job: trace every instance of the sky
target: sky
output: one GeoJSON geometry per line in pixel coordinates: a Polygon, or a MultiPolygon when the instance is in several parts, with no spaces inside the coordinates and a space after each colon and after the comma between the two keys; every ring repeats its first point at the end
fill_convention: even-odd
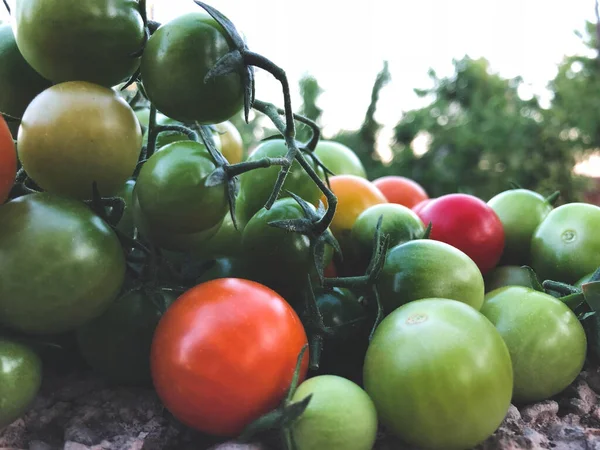
{"type": "MultiPolygon", "coordinates": [[[[428,69],[433,67],[439,75],[450,75],[452,71],[452,58],[460,59],[465,55],[488,58],[493,70],[506,77],[521,75],[527,84],[523,90],[523,96],[537,94],[546,103],[550,100],[546,87],[564,56],[584,52],[585,48],[573,31],[583,30],[586,20],[595,20],[593,0],[451,0],[371,0],[367,2],[332,0],[212,0],[209,4],[228,16],[245,36],[250,49],[266,56],[285,70],[291,83],[294,109],[299,106],[298,80],[305,74],[314,75],[324,90],[318,104],[323,110],[324,136],[330,135],[340,129],[354,129],[360,125],[369,103],[372,85],[385,60],[389,62],[392,80],[382,92],[376,118],[385,126],[382,138],[387,136],[404,111],[419,107],[423,101],[417,98],[412,89],[429,87],[428,69]]],[[[202,10],[191,0],[148,0],[149,5],[154,4],[154,19],[163,23],[187,12],[202,10]]],[[[270,75],[259,70],[257,74],[257,98],[283,106],[280,86],[270,75]]],[[[0,7],[0,19],[7,19],[6,12],[0,7]]]]}

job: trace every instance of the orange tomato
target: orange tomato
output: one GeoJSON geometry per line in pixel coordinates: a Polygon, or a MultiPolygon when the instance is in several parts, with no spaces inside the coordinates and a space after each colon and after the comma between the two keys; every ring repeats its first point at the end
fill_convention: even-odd
{"type": "Polygon", "coordinates": [[[429,197],[424,188],[413,180],[400,176],[386,176],[374,180],[373,183],[383,194],[387,198],[388,202],[400,204],[409,208],[412,208],[419,203],[429,198],[429,197]]]}
{"type": "Polygon", "coordinates": [[[244,155],[244,147],[242,137],[238,129],[229,120],[215,125],[216,130],[219,134],[221,142],[221,152],[230,164],[236,164],[242,162],[244,155]]]}

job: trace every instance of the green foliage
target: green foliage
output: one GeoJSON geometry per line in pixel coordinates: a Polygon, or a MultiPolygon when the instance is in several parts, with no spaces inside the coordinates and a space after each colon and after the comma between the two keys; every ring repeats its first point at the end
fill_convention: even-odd
{"type": "MultiPolygon", "coordinates": [[[[305,75],[299,82],[300,93],[302,97],[303,102],[299,111],[300,114],[310,119],[321,126],[320,120],[323,111],[317,104],[317,99],[323,92],[323,90],[313,76],[305,75]]],[[[309,139],[311,134],[310,128],[297,122],[296,137],[299,141],[305,141],[309,139]]]]}

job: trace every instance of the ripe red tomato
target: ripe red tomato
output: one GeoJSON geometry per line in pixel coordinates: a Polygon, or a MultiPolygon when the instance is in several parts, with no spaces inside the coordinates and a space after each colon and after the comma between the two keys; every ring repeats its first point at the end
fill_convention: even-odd
{"type": "Polygon", "coordinates": [[[17,158],[14,144],[11,133],[7,124],[2,116],[0,116],[0,203],[3,203],[7,199],[15,181],[17,166],[17,158]]]}
{"type": "MultiPolygon", "coordinates": [[[[307,337],[300,319],[288,303],[274,291],[256,282],[233,278],[222,278],[200,284],[182,294],[164,314],[155,332],[151,352],[151,368],[154,385],[166,408],[184,424],[206,433],[222,436],[232,436],[240,433],[244,427],[265,413],[277,407],[284,397],[290,385],[300,351],[307,342],[307,337]]],[[[300,379],[304,380],[308,367],[308,353],[306,351],[301,368],[300,379]]]]}
{"type": "Polygon", "coordinates": [[[496,266],[503,252],[505,236],[503,227],[499,218],[492,208],[479,198],[466,194],[448,194],[438,198],[424,207],[418,214],[425,224],[432,222],[432,228],[430,238],[447,243],[463,251],[476,263],[482,273],[485,274],[496,266]]]}
{"type": "Polygon", "coordinates": [[[386,176],[374,180],[373,183],[384,195],[390,203],[396,203],[411,208],[429,197],[424,188],[413,180],[400,176],[386,176]]]}
{"type": "Polygon", "coordinates": [[[418,203],[411,208],[413,212],[414,212],[417,214],[427,205],[435,200],[435,198],[428,198],[418,203]]]}

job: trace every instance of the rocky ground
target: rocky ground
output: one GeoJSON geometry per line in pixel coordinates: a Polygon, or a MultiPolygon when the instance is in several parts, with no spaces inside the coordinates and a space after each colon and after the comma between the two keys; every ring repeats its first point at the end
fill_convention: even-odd
{"type": "MultiPolygon", "coordinates": [[[[164,409],[152,390],[140,388],[116,388],[106,385],[101,379],[86,371],[77,371],[69,374],[46,374],[42,390],[29,412],[0,433],[0,450],[12,449],[25,450],[97,450],[108,449],[131,450],[204,450],[217,444],[177,423],[164,409]]],[[[600,450],[600,368],[586,368],[572,386],[555,399],[518,408],[512,406],[504,422],[498,431],[476,450],[502,449],[511,450],[531,449],[578,450],[600,450]]],[[[382,432],[375,449],[414,450],[388,437],[382,432]]],[[[231,446],[218,449],[266,449],[261,446],[231,446]]]]}

